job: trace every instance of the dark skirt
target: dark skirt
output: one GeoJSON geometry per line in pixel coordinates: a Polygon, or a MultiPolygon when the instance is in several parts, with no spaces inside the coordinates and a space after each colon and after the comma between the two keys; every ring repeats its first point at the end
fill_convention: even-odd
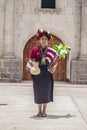
{"type": "Polygon", "coordinates": [[[39,66],[41,71],[42,72],[38,75],[32,75],[33,84],[34,94],[34,99],[35,103],[39,104],[53,102],[53,77],[51,73],[49,71],[48,73],[47,66],[39,66]]]}

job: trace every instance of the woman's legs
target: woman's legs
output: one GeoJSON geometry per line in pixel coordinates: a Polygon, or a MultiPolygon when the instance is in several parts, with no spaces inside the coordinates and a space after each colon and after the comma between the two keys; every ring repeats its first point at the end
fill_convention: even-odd
{"type": "Polygon", "coordinates": [[[37,117],[42,117],[40,116],[45,117],[47,116],[46,111],[47,107],[47,103],[43,103],[45,104],[38,104],[38,112],[37,117]],[[43,105],[43,110],[42,108],[43,105]]]}
{"type": "Polygon", "coordinates": [[[38,114],[35,116],[40,117],[42,116],[42,104],[38,104],[38,114]]]}
{"type": "Polygon", "coordinates": [[[38,113],[42,113],[42,104],[38,104],[38,113]]]}
{"type": "Polygon", "coordinates": [[[47,103],[43,104],[43,113],[46,113],[47,105],[47,103]]]}
{"type": "Polygon", "coordinates": [[[47,117],[46,111],[47,107],[47,103],[45,103],[44,105],[43,103],[43,108],[42,117],[47,117]]]}

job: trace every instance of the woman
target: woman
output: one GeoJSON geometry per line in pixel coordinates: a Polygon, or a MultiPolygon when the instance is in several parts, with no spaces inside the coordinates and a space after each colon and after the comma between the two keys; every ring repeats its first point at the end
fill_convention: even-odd
{"type": "Polygon", "coordinates": [[[38,112],[37,117],[46,117],[47,115],[46,111],[47,105],[47,103],[52,102],[53,102],[53,78],[52,73],[48,71],[48,67],[49,63],[52,59],[55,54],[56,56],[56,54],[55,50],[50,47],[48,47],[48,41],[49,41],[51,37],[49,33],[49,32],[44,31],[42,30],[38,30],[37,35],[37,39],[38,39],[40,43],[41,44],[33,48],[30,54],[30,62],[34,61],[33,60],[39,63],[40,73],[41,74],[36,75],[32,75],[33,83],[34,95],[35,103],[38,104],[38,112]]]}

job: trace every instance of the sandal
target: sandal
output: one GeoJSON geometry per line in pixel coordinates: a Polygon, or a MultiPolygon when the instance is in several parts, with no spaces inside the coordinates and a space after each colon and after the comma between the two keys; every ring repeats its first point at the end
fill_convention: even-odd
{"type": "Polygon", "coordinates": [[[42,117],[47,117],[47,114],[46,113],[42,113],[42,117]]]}
{"type": "Polygon", "coordinates": [[[41,117],[42,115],[43,114],[39,113],[35,116],[37,117],[41,117]]]}

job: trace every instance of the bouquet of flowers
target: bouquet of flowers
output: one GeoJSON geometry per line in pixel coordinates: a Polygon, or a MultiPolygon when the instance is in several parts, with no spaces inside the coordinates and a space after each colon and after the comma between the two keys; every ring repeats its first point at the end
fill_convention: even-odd
{"type": "Polygon", "coordinates": [[[60,44],[62,45],[58,45],[55,43],[54,45],[53,43],[53,48],[56,52],[57,53],[54,57],[48,68],[48,72],[49,70],[52,74],[56,69],[57,65],[60,58],[65,59],[68,53],[71,49],[72,48],[66,45],[60,44]]]}
{"type": "Polygon", "coordinates": [[[57,45],[56,43],[54,44],[53,45],[53,49],[57,51],[56,52],[60,54],[61,56],[61,58],[65,59],[68,53],[71,49],[71,47],[66,45],[60,44],[62,45],[57,45]]]}

